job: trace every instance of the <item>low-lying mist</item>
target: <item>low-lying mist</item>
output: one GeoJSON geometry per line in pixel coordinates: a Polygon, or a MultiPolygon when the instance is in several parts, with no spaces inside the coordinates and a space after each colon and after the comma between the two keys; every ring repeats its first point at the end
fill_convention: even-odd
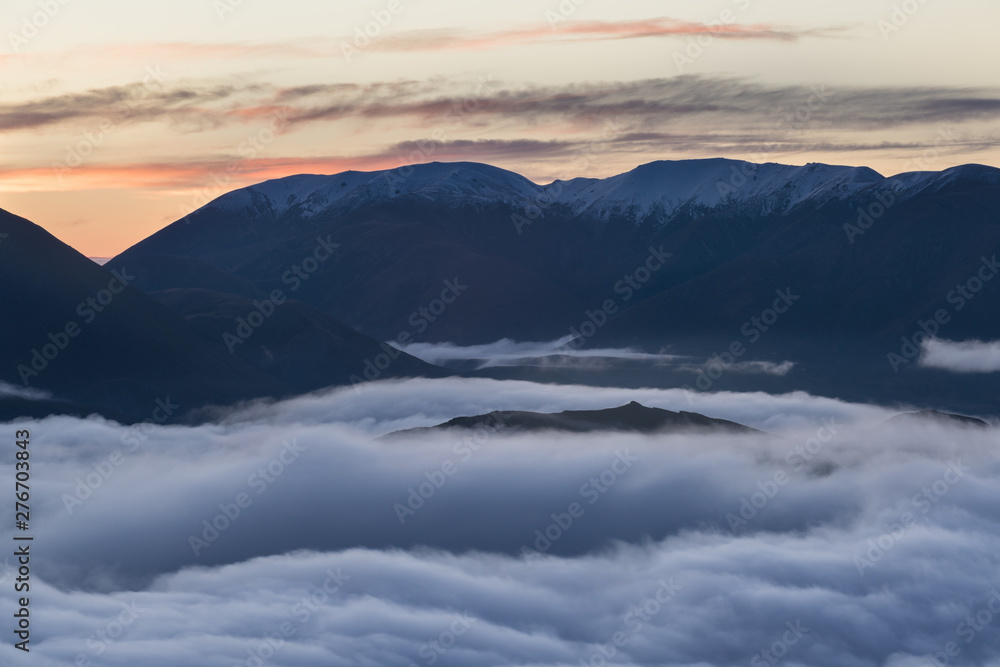
{"type": "MultiPolygon", "coordinates": [[[[630,390],[447,378],[378,383],[220,413],[218,422],[196,427],[144,425],[125,427],[104,420],[58,417],[17,425],[32,431],[34,561],[32,611],[39,617],[31,665],[72,665],[79,656],[104,665],[555,665],[853,665],[924,666],[938,652],[952,664],[989,664],[1000,633],[997,569],[1000,551],[997,429],[911,419],[887,421],[900,411],[802,395],[691,394],[678,390],[630,390]],[[504,429],[502,411],[608,408],[630,402],[730,419],[766,432],[759,434],[510,433],[504,429]],[[391,431],[501,410],[494,426],[474,431],[442,431],[401,438],[379,438],[391,431]]],[[[13,560],[7,560],[0,596],[10,602],[13,560]]],[[[23,660],[5,645],[3,659],[23,660]]]]}

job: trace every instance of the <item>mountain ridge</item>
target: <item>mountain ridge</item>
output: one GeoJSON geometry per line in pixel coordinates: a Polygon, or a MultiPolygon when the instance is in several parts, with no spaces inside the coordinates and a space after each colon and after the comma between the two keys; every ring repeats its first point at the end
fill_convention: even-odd
{"type": "MultiPolygon", "coordinates": [[[[335,261],[324,262],[295,295],[298,300],[378,340],[479,345],[507,338],[517,341],[555,341],[572,334],[578,345],[637,349],[692,357],[686,368],[658,368],[623,380],[666,386],[694,386],[698,366],[739,342],[745,352],[733,369],[710,383],[713,390],[807,391],[859,400],[882,400],[985,413],[999,402],[987,376],[961,378],[921,367],[911,352],[902,368],[887,363],[887,355],[908,349],[921,323],[945,307],[948,322],[939,329],[947,338],[993,340],[1000,329],[1000,280],[953,308],[949,295],[975,277],[1000,247],[1000,169],[977,165],[883,177],[867,168],[765,165],[716,158],[699,161],[659,161],[602,181],[579,179],[539,186],[512,172],[476,163],[433,163],[377,172],[350,172],[350,178],[314,175],[274,180],[224,196],[130,248],[107,265],[133,267],[143,291],[183,288],[235,290],[244,296],[283,287],[282,276],[310,256],[319,239],[340,246],[335,261]],[[759,327],[778,291],[795,296],[789,311],[759,327]],[[780,378],[749,374],[753,369],[792,361],[794,370],[780,378]],[[469,287],[453,303],[436,303],[448,281],[469,287]],[[946,405],[925,402],[945,396],[946,405]],[[432,319],[419,313],[435,307],[432,319]],[[331,186],[345,195],[327,195],[331,186]]],[[[554,377],[551,371],[532,371],[532,377],[554,377]]]]}
{"type": "Polygon", "coordinates": [[[441,200],[446,196],[461,197],[465,203],[519,203],[528,207],[553,203],[568,205],[576,215],[586,214],[604,217],[636,207],[639,214],[649,214],[658,206],[668,215],[685,205],[718,206],[734,195],[736,201],[785,196],[792,207],[810,197],[850,194],[886,179],[870,168],[810,163],[801,167],[771,163],[757,164],[723,157],[693,160],[660,160],[644,164],[630,171],[603,179],[582,177],[540,185],[515,172],[476,162],[434,162],[369,172],[351,170],[328,175],[303,174],[265,181],[223,195],[205,205],[283,215],[298,206],[306,216],[315,216],[327,207],[340,205],[347,209],[404,195],[441,200]],[[760,185],[739,196],[747,182],[761,181],[760,185]]]}

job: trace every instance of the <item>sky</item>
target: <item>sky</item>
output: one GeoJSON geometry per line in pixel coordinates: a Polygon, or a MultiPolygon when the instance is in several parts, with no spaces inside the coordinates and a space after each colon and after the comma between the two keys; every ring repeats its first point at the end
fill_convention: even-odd
{"type": "Polygon", "coordinates": [[[866,165],[885,175],[974,163],[1000,166],[1000,90],[995,73],[1000,6],[990,0],[847,0],[837,3],[797,0],[643,1],[557,0],[380,0],[348,3],[307,0],[180,0],[167,4],[114,0],[10,0],[0,16],[0,207],[32,220],[88,256],[110,257],[229,190],[291,174],[385,169],[415,162],[472,160],[510,169],[540,183],[575,176],[606,177],[654,160],[726,157],[765,162],[866,165]]]}

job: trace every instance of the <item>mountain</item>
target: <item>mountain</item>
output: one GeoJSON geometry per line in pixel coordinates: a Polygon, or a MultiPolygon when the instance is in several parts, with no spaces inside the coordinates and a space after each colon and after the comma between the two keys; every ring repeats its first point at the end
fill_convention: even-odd
{"type": "MultiPolygon", "coordinates": [[[[997,272],[994,254],[1000,245],[1000,170],[978,165],[884,177],[867,168],[813,164],[799,167],[715,159],[655,162],[607,179],[573,179],[540,186],[513,172],[473,163],[415,165],[390,171],[293,176],[230,192],[125,251],[108,268],[130,267],[141,290],[203,289],[255,298],[276,288],[374,339],[474,345],[505,339],[548,342],[573,334],[582,347],[630,347],[685,356],[691,363],[630,373],[623,381],[659,386],[778,391],[804,390],[856,400],[894,401],[985,414],[1000,405],[998,390],[989,375],[961,376],[918,366],[915,353],[925,329],[952,340],[1000,338],[1000,281],[983,280],[997,272]],[[703,377],[711,358],[722,359],[723,372],[703,377]],[[727,351],[737,343],[742,354],[728,360],[727,351]]],[[[554,380],[556,369],[489,370],[481,374],[554,380]]],[[[602,382],[613,376],[559,369],[559,379],[602,382]]]]}
{"type": "Polygon", "coordinates": [[[752,210],[756,214],[783,213],[806,201],[823,202],[848,197],[882,180],[878,173],[870,169],[811,164],[801,167],[772,164],[761,165],[725,159],[661,161],[643,165],[627,173],[605,179],[575,179],[564,182],[558,181],[544,188],[559,203],[566,204],[574,214],[608,219],[614,217],[629,216],[635,219],[654,217],[664,220],[686,208],[706,211],[722,207],[739,206],[743,211],[752,210]]]}
{"type": "Polygon", "coordinates": [[[403,377],[443,377],[449,373],[384,344],[380,344],[327,315],[299,301],[286,301],[271,308],[267,302],[237,295],[198,289],[172,289],[152,292],[150,296],[184,318],[206,340],[220,340],[237,357],[302,392],[343,384],[357,383],[378,378],[403,377]],[[255,327],[254,313],[260,313],[263,323],[255,327]],[[240,329],[240,319],[248,324],[240,329]]]}
{"type": "Polygon", "coordinates": [[[714,207],[726,210],[782,211],[814,193],[816,197],[847,196],[880,177],[870,170],[847,167],[760,165],[722,159],[653,163],[605,181],[576,181],[539,186],[512,172],[474,163],[430,164],[383,172],[347,172],[331,176],[302,175],[271,181],[229,193],[137,244],[110,262],[111,266],[133,265],[143,290],[189,287],[219,288],[223,277],[208,272],[221,271],[243,284],[222,290],[246,295],[280,285],[302,288],[298,298],[378,339],[392,339],[403,331],[430,341],[483,342],[506,336],[522,340],[554,339],[566,334],[570,322],[592,307],[600,291],[610,292],[623,273],[644,262],[648,244],[661,243],[666,222],[714,207]],[[470,298],[459,299],[439,323],[413,314],[433,301],[449,279],[468,285],[470,298]],[[319,263],[316,272],[303,281],[292,271],[324,242],[340,246],[336,259],[319,263]],[[637,234],[637,224],[656,222],[645,234],[637,234]],[[729,191],[720,196],[722,178],[729,191]],[[427,319],[427,327],[412,322],[427,319]]]}
{"type": "Polygon", "coordinates": [[[540,186],[513,172],[478,163],[433,163],[377,172],[348,171],[331,176],[301,175],[268,181],[223,195],[205,207],[253,218],[283,217],[290,214],[307,220],[335,210],[342,215],[371,205],[394,200],[421,200],[443,206],[486,209],[500,204],[514,207],[566,205],[572,214],[606,219],[623,214],[639,218],[655,215],[665,218],[688,206],[705,210],[723,206],[758,204],[763,211],[783,212],[807,200],[818,201],[847,197],[885,179],[872,169],[812,164],[801,167],[772,164],[757,164],[720,158],[704,160],[660,161],[643,165],[629,172],[606,179],[579,178],[540,186]]]}
{"type": "Polygon", "coordinates": [[[571,291],[549,280],[532,266],[490,248],[491,228],[505,234],[512,229],[509,210],[520,194],[534,196],[529,181],[492,167],[432,165],[428,175],[419,170],[397,185],[391,173],[365,174],[350,172],[333,177],[293,177],[230,193],[134,246],[110,262],[109,267],[132,266],[139,277],[136,284],[148,291],[178,287],[223,289],[219,270],[244,284],[224,289],[246,296],[278,288],[378,340],[394,340],[403,335],[419,340],[465,340],[492,336],[492,332],[511,328],[543,337],[558,337],[561,327],[554,322],[575,316],[588,305],[571,291]]]}
{"type": "Polygon", "coordinates": [[[413,168],[373,172],[348,171],[333,176],[303,175],[269,181],[224,195],[214,202],[217,207],[236,212],[278,216],[291,212],[306,218],[316,216],[335,207],[343,212],[357,209],[376,202],[400,198],[414,197],[436,203],[451,202],[466,206],[470,204],[484,206],[500,203],[517,205],[537,198],[546,190],[520,175],[487,165],[475,163],[433,163],[413,168]]]}
{"type": "Polygon", "coordinates": [[[470,429],[485,428],[513,433],[522,432],[557,431],[580,433],[601,432],[605,431],[651,433],[701,432],[760,433],[754,429],[726,420],[711,418],[697,413],[650,408],[633,401],[626,405],[603,410],[565,411],[558,413],[541,413],[518,411],[496,411],[482,415],[456,418],[434,427],[416,428],[391,433],[388,437],[407,436],[425,434],[451,429],[470,429]]]}
{"type": "Polygon", "coordinates": [[[292,388],[262,374],[235,357],[221,354],[171,311],[129,285],[132,276],[125,270],[110,272],[92,262],[29,221],[0,210],[0,276],[0,377],[12,386],[47,390],[59,399],[85,403],[140,419],[148,418],[157,406],[156,400],[168,400],[183,410],[206,401],[229,402],[258,396],[288,394],[292,388]]]}
{"type": "MultiPolygon", "coordinates": [[[[0,420],[58,412],[72,414],[100,413],[120,420],[144,420],[163,413],[166,404],[171,420],[207,404],[224,405],[256,397],[281,397],[328,385],[349,383],[351,375],[364,376],[365,361],[383,353],[382,345],[323,315],[290,301],[280,307],[265,301],[216,296],[203,291],[188,297],[182,289],[160,297],[170,308],[131,286],[135,278],[127,266],[102,268],[25,219],[0,210],[0,384],[20,389],[0,392],[0,420]],[[274,311],[257,327],[240,332],[240,318],[251,319],[259,304],[274,311]],[[251,334],[230,352],[221,334],[251,334]],[[305,361],[299,354],[313,355],[305,361]]],[[[387,377],[441,372],[398,352],[391,365],[379,373],[387,377]]]]}

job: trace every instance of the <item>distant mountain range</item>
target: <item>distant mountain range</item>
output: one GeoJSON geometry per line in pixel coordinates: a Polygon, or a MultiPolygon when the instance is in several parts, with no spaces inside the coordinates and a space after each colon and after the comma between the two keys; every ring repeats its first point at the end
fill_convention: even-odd
{"type": "MultiPolygon", "coordinates": [[[[4,337],[0,379],[20,385],[17,369],[83,299],[109,281],[113,270],[133,277],[118,318],[99,318],[92,351],[113,349],[137,356],[127,362],[78,360],[106,369],[39,376],[37,386],[73,399],[92,381],[98,398],[123,374],[161,396],[159,376],[205,377],[189,400],[225,402],[253,395],[278,395],[359,379],[444,373],[405,355],[386,363],[388,351],[376,341],[479,344],[500,340],[550,341],[574,335],[576,347],[633,347],[683,356],[687,363],[598,373],[561,367],[483,370],[480,375],[715,390],[803,390],[855,400],[896,402],[985,414],[1000,406],[997,383],[991,376],[918,368],[913,353],[928,328],[952,340],[1000,338],[1000,281],[988,282],[1000,243],[1000,169],[975,165],[884,178],[870,169],[812,164],[801,167],[715,159],[651,163],[607,179],[574,179],[540,186],[512,172],[476,163],[416,165],[388,171],[293,176],[230,192],[130,248],[101,268],[34,232],[33,261],[22,265],[27,276],[47,273],[41,284],[12,270],[12,245],[0,245],[0,314],[20,328],[4,337]],[[151,343],[138,343],[146,335],[173,349],[177,360],[151,343]],[[258,327],[236,331],[240,318],[263,319],[258,327]]],[[[7,215],[0,218],[0,231],[15,237],[28,223],[7,215]]]]}

